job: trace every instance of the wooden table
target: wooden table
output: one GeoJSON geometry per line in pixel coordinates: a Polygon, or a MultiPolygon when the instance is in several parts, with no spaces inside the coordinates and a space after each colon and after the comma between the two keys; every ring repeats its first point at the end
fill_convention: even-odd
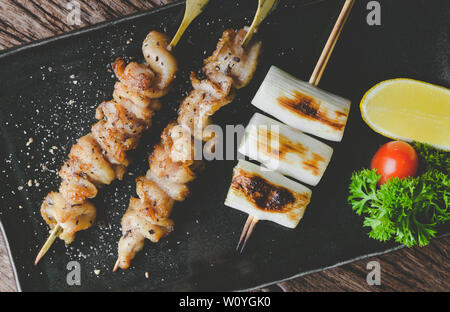
{"type": "MultiPolygon", "coordinates": [[[[422,248],[403,249],[384,255],[359,261],[301,277],[266,288],[260,291],[450,291],[450,270],[449,253],[450,237],[433,240],[429,246],[422,248]],[[366,277],[369,271],[366,267],[367,263],[374,260],[379,261],[381,268],[381,286],[369,286],[366,281],[366,277]]],[[[52,36],[97,23],[127,15],[171,2],[173,0],[155,0],[151,1],[139,0],[77,0],[81,8],[81,25],[69,26],[66,21],[69,11],[67,7],[68,0],[0,0],[0,49],[10,48],[29,42],[52,36]]],[[[16,287],[3,239],[0,234],[0,291],[15,291],[16,287]]]]}

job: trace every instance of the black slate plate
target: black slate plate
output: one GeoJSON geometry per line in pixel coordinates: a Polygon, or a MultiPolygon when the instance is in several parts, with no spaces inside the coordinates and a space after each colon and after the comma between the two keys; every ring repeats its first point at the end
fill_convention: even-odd
{"type": "MultiPolygon", "coordinates": [[[[94,109],[101,101],[111,98],[114,81],[109,65],[117,56],[127,56],[141,60],[140,45],[148,30],[161,29],[173,35],[182,16],[183,7],[177,4],[114,21],[0,54],[0,128],[2,140],[0,153],[1,219],[6,231],[22,289],[26,291],[73,291],[220,290],[247,289],[370,255],[389,251],[400,246],[392,243],[379,243],[367,237],[361,218],[353,214],[346,201],[349,178],[352,171],[368,165],[368,161],[379,146],[388,140],[371,131],[360,118],[358,104],[365,90],[381,80],[398,77],[410,77],[449,87],[450,81],[448,60],[450,8],[448,1],[382,0],[382,26],[369,27],[366,22],[366,1],[358,1],[320,84],[322,88],[353,100],[351,113],[343,143],[331,144],[335,149],[335,155],[320,185],[313,189],[313,200],[297,230],[289,230],[272,223],[260,222],[243,255],[237,255],[234,249],[246,216],[223,205],[235,161],[216,161],[208,164],[208,170],[192,185],[193,197],[176,207],[173,217],[177,230],[159,244],[148,243],[129,271],[111,273],[115,261],[120,219],[134,190],[134,178],[147,170],[146,157],[166,123],[175,116],[175,109],[188,87],[188,72],[200,68],[203,57],[210,54],[223,29],[248,24],[254,13],[255,1],[214,1],[205,14],[195,22],[184,37],[176,52],[182,69],[173,94],[164,99],[165,108],[158,114],[154,125],[134,155],[135,161],[130,170],[134,175],[105,188],[95,202],[99,211],[99,222],[92,228],[79,234],[75,243],[67,247],[59,240],[38,267],[33,266],[33,260],[48,231],[39,214],[40,203],[48,191],[57,189],[59,181],[56,174],[75,140],[87,132],[94,119],[94,109]],[[67,265],[71,261],[79,261],[82,273],[81,286],[70,286],[66,283],[67,265]],[[27,186],[29,179],[38,181],[39,185],[27,186]],[[101,270],[98,276],[93,273],[97,269],[101,270]],[[26,145],[31,136],[34,142],[26,145]]],[[[264,42],[264,56],[252,84],[239,93],[239,97],[215,116],[218,124],[246,124],[255,110],[250,102],[269,67],[274,64],[303,79],[308,78],[344,1],[285,1],[261,29],[260,36],[264,42]]],[[[450,227],[440,228],[439,235],[447,235],[450,227]]]]}

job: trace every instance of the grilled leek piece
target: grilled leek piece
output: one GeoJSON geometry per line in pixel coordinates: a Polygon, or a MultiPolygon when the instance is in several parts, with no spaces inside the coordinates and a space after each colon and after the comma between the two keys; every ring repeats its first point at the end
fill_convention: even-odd
{"type": "Polygon", "coordinates": [[[295,228],[303,216],[306,206],[309,204],[312,192],[304,186],[285,177],[278,173],[243,160],[240,160],[238,164],[234,169],[232,182],[225,201],[225,205],[249,214],[258,220],[268,220],[289,228],[295,228]]]}
{"type": "Polygon", "coordinates": [[[312,134],[319,137],[333,141],[341,141],[348,118],[351,102],[348,100],[317,88],[306,82],[301,81],[289,74],[274,66],[272,66],[254,98],[251,103],[258,108],[287,124],[304,132],[312,134]]]}
{"type": "Polygon", "coordinates": [[[258,113],[256,113],[251,119],[239,148],[240,153],[260,162],[269,168],[313,186],[317,185],[321,179],[331,159],[333,153],[333,149],[320,141],[309,136],[298,130],[283,124],[273,119],[258,113]]]}

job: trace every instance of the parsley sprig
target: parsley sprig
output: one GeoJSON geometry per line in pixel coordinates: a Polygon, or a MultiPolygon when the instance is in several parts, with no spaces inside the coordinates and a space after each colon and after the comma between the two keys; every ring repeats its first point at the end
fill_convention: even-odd
{"type": "Polygon", "coordinates": [[[427,170],[436,169],[445,173],[448,175],[450,174],[450,158],[448,152],[438,150],[434,148],[429,145],[415,142],[413,145],[426,169],[427,170]]]}
{"type": "Polygon", "coordinates": [[[421,176],[414,178],[392,178],[378,188],[377,183],[381,176],[374,170],[364,169],[353,174],[351,179],[349,202],[356,213],[365,217],[363,226],[371,228],[369,236],[380,241],[387,241],[393,238],[398,242],[410,247],[415,245],[426,246],[436,234],[436,226],[450,220],[450,212],[449,207],[450,199],[449,158],[447,153],[434,150],[430,147],[421,145],[417,150],[425,164],[427,169],[421,176]]]}

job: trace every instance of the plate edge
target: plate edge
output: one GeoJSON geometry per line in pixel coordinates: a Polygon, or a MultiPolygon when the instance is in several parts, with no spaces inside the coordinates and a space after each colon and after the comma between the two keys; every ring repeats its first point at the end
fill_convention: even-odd
{"type": "MultiPolygon", "coordinates": [[[[300,277],[315,273],[321,272],[330,269],[339,267],[348,264],[361,260],[376,256],[384,255],[399,250],[404,249],[407,245],[400,245],[396,247],[390,248],[386,250],[365,255],[357,257],[347,260],[341,262],[337,262],[336,264],[319,269],[306,271],[298,274],[295,274],[289,277],[271,282],[270,282],[252,287],[236,290],[234,292],[247,292],[266,287],[271,286],[276,284],[294,279],[300,277]]],[[[437,239],[441,239],[450,236],[450,232],[439,236],[436,236],[433,240],[437,239]]]]}
{"type": "Polygon", "coordinates": [[[5,244],[8,256],[10,261],[10,265],[12,269],[15,282],[17,288],[17,292],[23,292],[19,279],[19,278],[14,260],[12,254],[10,247],[10,245],[3,225],[0,219],[0,233],[3,237],[5,244]]]}

